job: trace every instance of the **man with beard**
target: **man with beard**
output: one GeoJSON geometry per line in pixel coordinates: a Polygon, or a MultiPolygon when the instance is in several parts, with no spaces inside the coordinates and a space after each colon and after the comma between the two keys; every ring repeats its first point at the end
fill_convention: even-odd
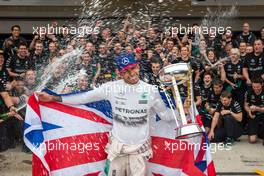
{"type": "Polygon", "coordinates": [[[159,60],[160,59],[155,58],[151,60],[151,73],[146,74],[144,78],[144,81],[148,83],[153,85],[160,86],[159,73],[159,72],[161,69],[161,64],[159,60]]]}
{"type": "Polygon", "coordinates": [[[251,84],[252,77],[253,78],[262,77],[260,78],[264,79],[264,64],[263,45],[262,40],[258,39],[254,41],[254,52],[249,54],[246,56],[243,68],[243,76],[245,77],[247,84],[251,84]]]}
{"type": "Polygon", "coordinates": [[[27,70],[25,74],[25,79],[24,79],[26,91],[26,95],[28,96],[32,95],[33,92],[36,91],[35,89],[37,85],[36,74],[36,72],[35,71],[30,69],[31,70],[27,70]]]}
{"type": "Polygon", "coordinates": [[[45,53],[44,52],[44,48],[43,43],[39,40],[38,39],[35,43],[35,50],[31,52],[30,56],[29,57],[31,61],[34,65],[34,69],[39,72],[40,72],[40,75],[46,65],[48,64],[48,59],[45,53]]]}

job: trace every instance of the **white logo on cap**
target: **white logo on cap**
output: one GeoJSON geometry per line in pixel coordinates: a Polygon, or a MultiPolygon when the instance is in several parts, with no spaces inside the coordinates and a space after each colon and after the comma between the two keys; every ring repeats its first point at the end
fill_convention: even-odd
{"type": "Polygon", "coordinates": [[[125,57],[122,59],[122,64],[127,65],[129,63],[129,59],[125,57]]]}

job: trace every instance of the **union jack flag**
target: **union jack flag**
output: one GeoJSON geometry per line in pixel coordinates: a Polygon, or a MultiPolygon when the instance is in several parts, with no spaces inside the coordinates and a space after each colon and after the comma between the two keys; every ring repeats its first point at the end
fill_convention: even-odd
{"type": "MultiPolygon", "coordinates": [[[[110,103],[106,101],[95,102],[84,105],[73,106],[57,102],[47,103],[37,101],[37,96],[33,94],[29,99],[27,107],[26,116],[24,127],[24,141],[33,153],[32,172],[32,176],[44,176],[48,175],[55,176],[78,176],[82,175],[91,176],[99,176],[104,175],[104,169],[107,156],[104,149],[108,141],[108,135],[112,125],[112,116],[110,103]]],[[[174,140],[175,130],[175,124],[166,122],[153,117],[151,123],[152,148],[155,155],[148,161],[148,176],[171,176],[182,175],[199,176],[205,175],[212,176],[216,175],[209,147],[203,147],[208,145],[208,141],[206,135],[185,141],[174,140]],[[196,143],[200,146],[181,150],[179,145],[192,146],[196,143]]]]}

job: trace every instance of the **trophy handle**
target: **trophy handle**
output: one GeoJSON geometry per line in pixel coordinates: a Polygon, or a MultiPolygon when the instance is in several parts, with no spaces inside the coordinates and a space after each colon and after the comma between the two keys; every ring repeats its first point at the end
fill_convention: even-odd
{"type": "Polygon", "coordinates": [[[187,123],[186,117],[182,103],[180,96],[179,90],[177,85],[176,80],[174,76],[172,76],[172,83],[174,91],[172,91],[173,93],[177,108],[179,112],[181,118],[182,124],[182,125],[186,125],[187,123]]]}

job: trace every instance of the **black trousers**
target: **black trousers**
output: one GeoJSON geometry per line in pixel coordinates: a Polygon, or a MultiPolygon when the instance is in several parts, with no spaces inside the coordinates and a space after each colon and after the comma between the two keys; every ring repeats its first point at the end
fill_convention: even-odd
{"type": "Polygon", "coordinates": [[[264,136],[264,114],[259,114],[261,115],[255,115],[257,116],[253,119],[249,117],[248,118],[248,135],[256,135],[261,138],[263,138],[264,136]]]}
{"type": "Polygon", "coordinates": [[[212,142],[223,142],[228,137],[233,139],[237,139],[238,138],[242,135],[243,131],[243,129],[241,123],[237,121],[230,115],[226,115],[222,117],[222,124],[221,126],[216,128],[214,134],[214,138],[212,142]]]}

